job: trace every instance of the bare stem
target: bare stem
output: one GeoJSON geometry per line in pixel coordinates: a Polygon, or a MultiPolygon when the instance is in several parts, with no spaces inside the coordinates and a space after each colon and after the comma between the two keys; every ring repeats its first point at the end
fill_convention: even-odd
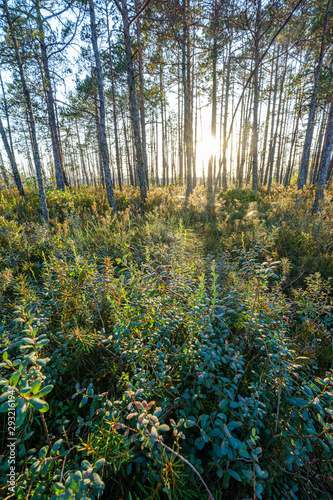
{"type": "Polygon", "coordinates": [[[45,434],[47,442],[50,448],[51,448],[51,443],[49,434],[47,425],[43,413],[40,413],[41,418],[44,429],[45,434]]]}
{"type": "Polygon", "coordinates": [[[191,463],[179,454],[166,445],[160,440],[158,442],[166,449],[170,452],[175,455],[193,470],[193,471],[199,478],[209,495],[208,500],[214,500],[214,498],[212,494],[207,485],[200,474],[191,463]]]}

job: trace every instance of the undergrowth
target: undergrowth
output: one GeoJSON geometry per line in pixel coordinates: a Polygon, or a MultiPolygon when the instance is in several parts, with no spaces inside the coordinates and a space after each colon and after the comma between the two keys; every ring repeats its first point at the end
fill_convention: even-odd
{"type": "Polygon", "coordinates": [[[208,204],[204,188],[197,187],[185,208],[182,188],[151,188],[144,217],[139,218],[139,192],[129,188],[117,193],[118,218],[109,212],[105,193],[87,188],[62,194],[49,189],[47,196],[51,222],[48,229],[41,223],[37,194],[30,190],[23,201],[11,190],[3,191],[0,202],[0,294],[2,359],[0,409],[3,422],[1,429],[1,498],[15,497],[11,489],[7,444],[11,400],[16,404],[16,498],[21,499],[215,499],[328,499],[333,497],[332,284],[332,211],[327,201],[320,216],[311,216],[311,189],[304,193],[301,205],[295,205],[295,187],[284,191],[276,185],[271,196],[233,189],[219,195],[213,210],[208,204]]]}

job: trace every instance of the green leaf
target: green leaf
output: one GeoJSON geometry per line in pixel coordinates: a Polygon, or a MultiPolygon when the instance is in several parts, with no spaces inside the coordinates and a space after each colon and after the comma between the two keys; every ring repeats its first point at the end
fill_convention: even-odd
{"type": "Polygon", "coordinates": [[[96,471],[105,464],[105,460],[106,462],[105,458],[102,458],[100,459],[95,463],[94,468],[96,471]]]}
{"type": "Polygon", "coordinates": [[[31,387],[30,386],[20,389],[20,394],[24,394],[25,395],[30,393],[31,391],[31,387]]]}
{"type": "Polygon", "coordinates": [[[7,361],[8,359],[8,355],[7,351],[5,351],[2,356],[4,361],[7,361]]]}
{"type": "Polygon", "coordinates": [[[2,403],[2,402],[7,400],[9,395],[10,394],[12,394],[8,391],[4,393],[0,396],[0,403],[2,403]]]}
{"type": "Polygon", "coordinates": [[[48,344],[49,343],[49,339],[43,339],[37,342],[37,347],[40,347],[48,344]]]}
{"type": "Polygon", "coordinates": [[[259,465],[257,464],[255,464],[255,471],[258,477],[261,478],[267,478],[268,476],[268,472],[266,471],[262,471],[259,465]]]}
{"type": "Polygon", "coordinates": [[[263,490],[263,487],[259,482],[256,487],[255,492],[259,499],[263,498],[262,497],[261,494],[263,490]]]}
{"type": "Polygon", "coordinates": [[[227,469],[227,473],[232,477],[237,480],[237,481],[242,482],[241,478],[237,472],[233,470],[229,469],[227,469]]]}
{"type": "Polygon", "coordinates": [[[184,424],[185,429],[186,428],[190,428],[196,425],[196,422],[192,420],[187,419],[184,424]]]}
{"type": "Polygon", "coordinates": [[[165,424],[162,424],[158,426],[157,429],[159,431],[168,431],[170,430],[169,426],[165,424]]]}
{"type": "Polygon", "coordinates": [[[47,446],[43,446],[45,447],[41,448],[38,454],[39,459],[43,459],[47,454],[49,447],[47,446]]]}
{"type": "Polygon", "coordinates": [[[34,341],[31,338],[27,337],[23,337],[21,340],[22,343],[24,344],[28,344],[33,346],[34,345],[34,341]]]}
{"type": "Polygon", "coordinates": [[[81,467],[85,470],[89,469],[90,467],[91,469],[91,465],[89,461],[85,460],[84,459],[81,463],[81,467]]]}
{"type": "Polygon", "coordinates": [[[62,443],[63,443],[63,439],[60,439],[56,441],[53,445],[51,451],[52,453],[56,453],[59,449],[62,443]]]}
{"type": "Polygon", "coordinates": [[[6,413],[8,410],[8,403],[7,401],[3,403],[0,406],[0,413],[6,413]]]}
{"type": "Polygon", "coordinates": [[[42,359],[38,359],[37,361],[37,365],[42,367],[46,365],[50,360],[50,358],[46,358],[42,359]]]}
{"type": "Polygon", "coordinates": [[[228,423],[227,426],[229,430],[230,431],[234,430],[234,429],[242,426],[242,422],[238,421],[232,421],[228,423]]]}
{"type": "Polygon", "coordinates": [[[16,416],[15,427],[18,428],[24,423],[25,418],[27,411],[29,407],[28,403],[26,402],[22,399],[21,398],[16,409],[16,416]]]}
{"type": "Polygon", "coordinates": [[[36,394],[41,386],[41,383],[43,383],[39,380],[35,380],[31,385],[31,389],[34,395],[36,394]]]}
{"type": "Polygon", "coordinates": [[[152,426],[151,433],[151,437],[155,442],[158,439],[158,435],[157,430],[155,426],[152,426]]]}
{"type": "Polygon", "coordinates": [[[88,400],[88,396],[87,395],[83,395],[83,397],[79,405],[79,409],[80,408],[86,404],[88,400]]]}
{"type": "Polygon", "coordinates": [[[228,438],[231,445],[234,449],[237,449],[238,447],[238,443],[236,439],[233,437],[231,436],[228,438]]]}
{"type": "Polygon", "coordinates": [[[10,384],[15,387],[17,384],[20,378],[20,373],[17,371],[18,372],[14,372],[10,378],[10,384]]]}
{"type": "Polygon", "coordinates": [[[36,397],[32,397],[34,398],[30,398],[29,403],[32,406],[36,409],[43,413],[47,411],[49,407],[47,402],[40,399],[36,397]]]}
{"type": "Polygon", "coordinates": [[[43,397],[51,392],[54,386],[50,384],[50,385],[45,386],[43,389],[36,394],[36,397],[40,398],[43,397]]]}
{"type": "Polygon", "coordinates": [[[57,482],[52,485],[55,493],[57,496],[63,493],[65,493],[66,489],[64,485],[62,483],[58,482],[57,482]]]}

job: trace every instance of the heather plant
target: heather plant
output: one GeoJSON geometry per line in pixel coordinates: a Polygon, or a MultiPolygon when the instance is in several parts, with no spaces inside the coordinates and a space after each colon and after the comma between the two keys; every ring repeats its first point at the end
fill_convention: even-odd
{"type": "MultiPolygon", "coordinates": [[[[17,215],[18,207],[10,197],[2,196],[0,283],[0,330],[3,361],[1,365],[1,415],[5,420],[1,436],[2,449],[6,449],[6,417],[9,393],[15,392],[17,453],[16,498],[215,499],[276,499],[331,498],[333,494],[332,469],[333,428],[332,423],[332,390],[331,283],[325,273],[294,262],[292,248],[313,261],[313,242],[330,243],[329,206],[319,219],[293,209],[292,192],[282,196],[275,189],[270,197],[247,192],[239,198],[239,190],[231,190],[219,198],[213,210],[208,208],[203,187],[196,189],[184,208],[182,188],[150,190],[145,217],[138,216],[137,192],[127,189],[115,195],[122,209],[116,217],[111,214],[101,192],[94,199],[88,188],[61,196],[49,190],[50,228],[40,225],[32,189],[28,194],[27,207],[17,215]],[[246,212],[256,209],[266,217],[247,219],[246,212]],[[286,227],[297,235],[296,239],[284,232],[286,227]],[[297,279],[301,265],[303,280],[297,279]]],[[[1,497],[9,496],[7,452],[1,456],[1,497]]],[[[329,264],[332,259],[329,245],[325,254],[329,264]]]]}

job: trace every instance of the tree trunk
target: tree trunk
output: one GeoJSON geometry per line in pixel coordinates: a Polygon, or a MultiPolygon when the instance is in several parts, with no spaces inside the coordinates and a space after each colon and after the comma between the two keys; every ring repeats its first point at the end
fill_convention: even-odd
{"type": "Polygon", "coordinates": [[[259,72],[260,50],[261,17],[261,0],[257,0],[256,24],[254,38],[254,63],[255,67],[253,76],[254,86],[253,116],[251,146],[252,174],[252,188],[256,195],[258,191],[258,116],[259,94],[259,72]]]}
{"type": "Polygon", "coordinates": [[[178,147],[179,179],[179,185],[182,186],[183,184],[183,140],[182,142],[183,135],[182,130],[183,132],[183,119],[182,121],[183,104],[181,100],[181,87],[180,70],[180,66],[178,63],[178,79],[177,77],[178,83],[178,147]]]}
{"type": "Polygon", "coordinates": [[[86,184],[89,185],[89,179],[87,173],[84,157],[82,147],[80,140],[80,136],[79,131],[77,118],[76,116],[75,121],[77,134],[78,142],[79,149],[82,167],[84,175],[86,180],[86,184]]]}
{"type": "Polygon", "coordinates": [[[128,165],[130,177],[130,182],[132,186],[135,186],[136,185],[133,173],[133,170],[131,162],[130,157],[129,151],[128,144],[127,134],[125,120],[124,115],[122,112],[123,126],[124,135],[125,143],[125,147],[128,165]]]}
{"type": "Polygon", "coordinates": [[[260,174],[260,181],[262,185],[264,180],[265,165],[265,161],[267,149],[268,133],[270,118],[271,104],[272,88],[274,69],[273,71],[274,66],[275,46],[274,48],[272,60],[272,66],[270,74],[270,80],[268,100],[267,107],[267,111],[265,124],[264,135],[262,155],[261,161],[260,174]]]}
{"type": "Polygon", "coordinates": [[[187,204],[189,196],[192,191],[192,150],[193,146],[192,133],[191,100],[191,81],[190,36],[189,21],[188,16],[189,12],[190,0],[183,0],[183,33],[182,56],[182,74],[184,93],[184,126],[185,138],[186,160],[187,182],[185,200],[185,204],[187,204]]]}
{"type": "MultiPolygon", "coordinates": [[[[223,135],[223,143],[222,166],[222,187],[224,191],[227,189],[227,184],[226,161],[227,139],[227,130],[228,108],[229,95],[230,75],[231,53],[231,42],[230,40],[228,59],[226,70],[226,80],[225,91],[224,112],[223,135]]],[[[230,167],[230,173],[231,171],[231,165],[230,167]]]]}
{"type": "Polygon", "coordinates": [[[158,143],[159,145],[158,136],[158,120],[157,109],[156,111],[156,120],[155,124],[156,128],[156,132],[155,137],[156,137],[156,141],[155,146],[156,144],[155,151],[155,164],[156,172],[155,176],[156,180],[156,185],[159,185],[159,181],[158,162],[158,143]]]}
{"type": "Polygon", "coordinates": [[[114,130],[115,139],[116,159],[116,163],[118,179],[119,189],[122,190],[122,178],[120,158],[119,149],[118,128],[117,121],[117,112],[115,96],[115,90],[113,68],[113,63],[112,56],[110,35],[109,22],[108,9],[106,8],[107,31],[108,37],[109,58],[110,62],[110,75],[111,79],[112,99],[113,114],[114,130]]]}
{"type": "Polygon", "coordinates": [[[17,165],[15,160],[14,153],[11,148],[7,139],[7,138],[2,122],[2,121],[0,117],[0,133],[6,153],[10,162],[12,170],[15,183],[19,192],[21,196],[25,196],[24,189],[22,184],[20,175],[18,171],[17,165]]]}
{"type": "MultiPolygon", "coordinates": [[[[197,183],[197,173],[196,169],[197,159],[197,151],[198,121],[198,86],[197,77],[196,79],[196,83],[195,104],[195,108],[194,129],[194,142],[193,163],[193,186],[196,187],[197,183]]],[[[194,70],[194,66],[193,64],[193,68],[194,70]]]]}
{"type": "Polygon", "coordinates": [[[162,142],[162,186],[165,187],[166,183],[166,148],[165,127],[164,104],[164,95],[163,80],[162,57],[162,53],[160,48],[160,66],[159,70],[160,90],[160,94],[161,116],[161,120],[162,138],[161,136],[162,142]]]}
{"type": "MultiPolygon", "coordinates": [[[[213,25],[213,45],[211,57],[212,57],[212,108],[211,131],[211,138],[215,143],[216,137],[216,128],[217,106],[217,4],[216,0],[214,0],[213,5],[213,17],[212,21],[213,25]]],[[[208,166],[207,184],[208,192],[210,195],[213,191],[213,169],[214,161],[216,161],[216,151],[211,151],[210,154],[208,166]]]]}
{"type": "MultiPolygon", "coordinates": [[[[139,73],[139,98],[140,116],[141,128],[142,148],[142,152],[144,168],[146,180],[147,187],[149,187],[148,176],[147,154],[146,137],[146,122],[145,117],[144,94],[144,87],[143,64],[142,50],[141,39],[141,29],[140,24],[139,17],[137,17],[136,22],[137,45],[138,51],[139,73]]],[[[135,0],[135,6],[136,16],[139,12],[139,4],[138,0],[135,0]]]]}
{"type": "Polygon", "coordinates": [[[40,5],[39,0],[35,2],[36,15],[38,31],[38,37],[41,50],[41,58],[43,70],[42,73],[43,83],[47,104],[48,118],[51,137],[54,161],[57,189],[61,190],[65,189],[61,151],[59,146],[60,140],[57,129],[55,113],[55,105],[48,62],[48,58],[45,41],[43,23],[40,10],[40,5]]]}
{"type": "Polygon", "coordinates": [[[288,165],[284,181],[284,185],[285,189],[288,186],[291,175],[292,163],[293,153],[295,149],[296,145],[296,140],[298,132],[299,122],[301,115],[302,107],[301,96],[300,98],[299,107],[297,115],[296,122],[294,130],[290,147],[288,165]]]}
{"type": "Polygon", "coordinates": [[[42,174],[42,169],[38,146],[36,129],[35,126],[34,116],[30,94],[26,81],[24,70],[13,25],[10,13],[8,7],[7,0],[3,0],[3,4],[8,25],[10,34],[13,42],[16,61],[17,63],[26,104],[31,136],[34,155],[34,161],[36,170],[42,214],[44,220],[47,225],[49,222],[49,217],[44,189],[42,174]]]}
{"type": "Polygon", "coordinates": [[[329,18],[330,12],[331,0],[329,0],[327,4],[324,28],[319,54],[317,67],[315,72],[314,81],[314,85],[309,108],[309,112],[306,132],[301,163],[298,180],[298,190],[302,190],[307,181],[309,163],[310,151],[312,139],[315,110],[320,76],[323,64],[324,52],[326,42],[329,18]]]}
{"type": "Polygon", "coordinates": [[[94,4],[93,0],[89,0],[91,36],[96,67],[97,80],[99,99],[99,127],[101,146],[102,161],[106,187],[109,204],[115,214],[117,210],[114,196],[109,161],[109,155],[106,136],[105,111],[104,91],[101,65],[97,42],[97,37],[94,4]]]}
{"type": "MultiPolygon", "coordinates": [[[[246,152],[247,148],[250,129],[250,111],[252,103],[252,97],[251,92],[249,92],[247,104],[247,108],[245,114],[245,119],[243,127],[242,137],[242,146],[240,166],[239,173],[239,187],[242,187],[246,162],[246,152]]],[[[249,180],[245,180],[246,184],[249,180]]]]}
{"type": "Polygon", "coordinates": [[[5,167],[2,155],[0,150],[0,171],[4,181],[6,187],[8,188],[9,186],[9,181],[7,173],[5,167]]]}
{"type": "Polygon", "coordinates": [[[8,130],[8,134],[10,146],[13,154],[14,156],[14,150],[12,138],[11,128],[10,124],[8,108],[7,103],[6,94],[5,96],[5,91],[2,79],[1,72],[0,75],[0,81],[2,90],[4,107],[7,123],[8,130]]]}
{"type": "Polygon", "coordinates": [[[328,169],[330,161],[332,151],[333,141],[333,97],[330,106],[330,107],[326,132],[319,168],[317,186],[314,205],[313,209],[313,213],[316,213],[321,210],[320,202],[324,196],[324,192],[328,169]]]}
{"type": "Polygon", "coordinates": [[[276,171],[275,176],[275,180],[277,184],[281,182],[282,177],[281,173],[282,169],[281,166],[281,162],[286,141],[285,142],[286,135],[287,121],[286,110],[286,106],[288,110],[289,99],[286,96],[283,100],[283,107],[281,117],[281,121],[278,117],[278,122],[280,121],[280,130],[278,135],[279,139],[277,151],[276,171]]]}
{"type": "Polygon", "coordinates": [[[99,166],[99,168],[100,176],[99,174],[100,179],[100,183],[103,187],[104,190],[105,186],[104,175],[103,169],[102,152],[101,144],[100,131],[99,123],[100,123],[98,107],[97,98],[97,96],[93,74],[93,72],[91,78],[92,80],[93,92],[95,116],[95,122],[97,141],[97,146],[98,154],[96,164],[97,170],[99,166]]]}
{"type": "Polygon", "coordinates": [[[326,114],[326,102],[323,107],[323,112],[322,121],[320,126],[319,133],[317,149],[315,161],[313,162],[313,166],[312,171],[310,177],[310,181],[314,186],[317,182],[317,176],[320,158],[320,155],[322,147],[322,141],[324,137],[324,130],[326,114]]]}
{"type": "Polygon", "coordinates": [[[127,5],[127,0],[121,0],[122,9],[121,13],[123,22],[124,38],[126,61],[126,65],[128,81],[131,116],[133,128],[134,140],[136,155],[137,172],[140,186],[141,200],[142,204],[146,200],[147,194],[147,188],[145,176],[144,162],[143,157],[138,114],[136,99],[135,82],[132,54],[130,32],[130,28],[127,5]]]}
{"type": "Polygon", "coordinates": [[[277,139],[278,123],[279,117],[281,110],[282,96],[282,92],[285,74],[285,71],[282,76],[281,83],[281,87],[279,105],[277,115],[277,123],[274,132],[275,112],[275,108],[277,95],[278,83],[278,78],[279,56],[279,47],[278,49],[276,65],[275,86],[273,99],[272,114],[271,142],[270,144],[269,159],[267,167],[269,171],[268,185],[267,190],[267,194],[270,194],[270,192],[273,176],[273,171],[275,152],[276,145],[277,139]]]}

